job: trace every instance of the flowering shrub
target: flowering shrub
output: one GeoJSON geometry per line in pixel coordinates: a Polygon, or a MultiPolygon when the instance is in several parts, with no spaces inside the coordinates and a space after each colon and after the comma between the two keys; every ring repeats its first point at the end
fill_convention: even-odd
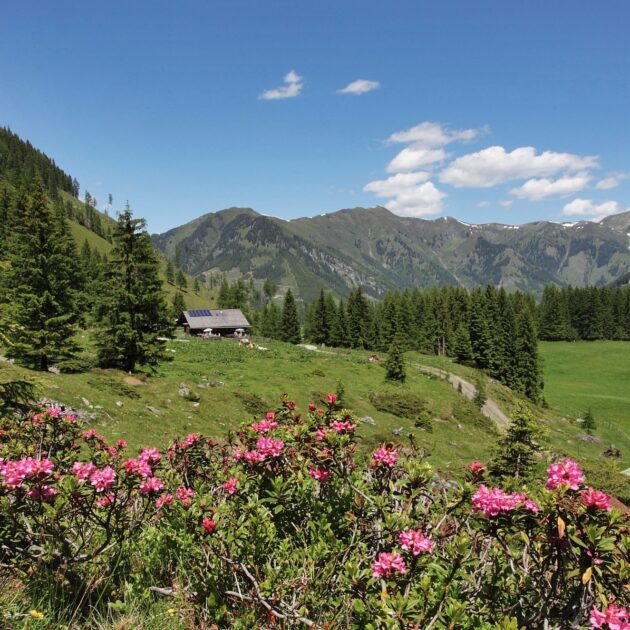
{"type": "Polygon", "coordinates": [[[550,465],[547,482],[509,493],[489,482],[484,464],[472,462],[461,485],[438,477],[412,445],[383,444],[365,457],[355,444],[356,419],[330,395],[301,415],[294,401],[284,400],[280,408],[238,431],[223,444],[194,433],[175,441],[164,453],[149,447],[133,454],[122,441],[111,446],[93,429],[85,430],[75,418],[54,407],[24,419],[6,418],[0,426],[0,570],[20,578],[27,589],[54,588],[80,606],[115,599],[128,587],[151,597],[154,592],[171,594],[195,608],[195,625],[214,623],[222,627],[435,627],[478,628],[563,627],[628,628],[629,522],[611,507],[609,496],[585,485],[578,463],[567,460],[550,465]]]}

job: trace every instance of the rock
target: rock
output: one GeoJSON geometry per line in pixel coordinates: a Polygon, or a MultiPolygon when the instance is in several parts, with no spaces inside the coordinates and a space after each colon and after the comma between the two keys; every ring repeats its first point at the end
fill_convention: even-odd
{"type": "Polygon", "coordinates": [[[48,368],[48,372],[51,373],[56,374],[60,374],[61,372],[59,368],[55,366],[51,366],[48,368]]]}
{"type": "Polygon", "coordinates": [[[179,391],[178,392],[179,396],[183,397],[187,397],[190,395],[190,391],[188,387],[187,387],[185,383],[181,383],[179,387],[179,391]]]}
{"type": "Polygon", "coordinates": [[[621,453],[619,449],[612,444],[602,453],[604,457],[615,458],[619,458],[621,457],[621,453]]]}
{"type": "Polygon", "coordinates": [[[144,385],[143,381],[135,377],[129,376],[123,379],[125,384],[132,386],[144,385]]]}
{"type": "Polygon", "coordinates": [[[99,405],[94,405],[94,409],[98,409],[99,410],[103,409],[103,406],[99,405]]]}
{"type": "Polygon", "coordinates": [[[200,403],[198,402],[194,402],[193,405],[193,407],[198,408],[200,405],[200,403]]]}
{"type": "Polygon", "coordinates": [[[211,381],[207,384],[211,387],[221,387],[225,385],[225,382],[218,380],[214,380],[212,381],[211,381]]]}
{"type": "Polygon", "coordinates": [[[398,427],[400,428],[394,429],[392,430],[392,434],[396,436],[400,436],[401,435],[403,431],[403,427],[398,427]]]}
{"type": "Polygon", "coordinates": [[[582,441],[593,443],[600,443],[602,442],[601,438],[600,438],[596,436],[587,434],[584,434],[577,437],[582,441]]]}
{"type": "Polygon", "coordinates": [[[116,403],[115,403],[118,408],[123,407],[123,402],[121,401],[116,401],[116,403]]]}
{"type": "Polygon", "coordinates": [[[83,397],[81,397],[81,400],[84,406],[88,407],[92,407],[90,401],[83,397]]]}
{"type": "Polygon", "coordinates": [[[147,404],[146,407],[147,409],[157,416],[159,416],[163,413],[160,410],[152,406],[147,404]]]}
{"type": "Polygon", "coordinates": [[[199,383],[195,386],[197,386],[197,388],[201,388],[204,389],[209,387],[209,384],[207,383],[199,383]]]}
{"type": "Polygon", "coordinates": [[[376,423],[374,419],[370,416],[365,416],[360,419],[360,420],[362,423],[367,424],[374,426],[375,426],[376,423]]]}

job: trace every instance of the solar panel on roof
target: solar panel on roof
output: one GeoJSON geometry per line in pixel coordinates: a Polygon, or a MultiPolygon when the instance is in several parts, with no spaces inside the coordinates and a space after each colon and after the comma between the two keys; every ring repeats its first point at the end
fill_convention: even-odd
{"type": "Polygon", "coordinates": [[[194,310],[188,311],[188,314],[192,317],[203,317],[210,316],[212,315],[209,309],[202,309],[200,310],[194,310]]]}

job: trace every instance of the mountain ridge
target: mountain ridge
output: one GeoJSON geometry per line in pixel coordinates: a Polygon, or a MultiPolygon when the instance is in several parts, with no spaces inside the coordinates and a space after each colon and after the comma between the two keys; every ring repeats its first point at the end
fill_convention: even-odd
{"type": "Polygon", "coordinates": [[[361,283],[369,296],[379,299],[387,290],[448,284],[470,287],[487,284],[540,293],[545,284],[570,285],[607,284],[630,271],[630,253],[629,248],[630,212],[614,215],[599,222],[585,221],[568,222],[536,221],[519,225],[495,223],[469,224],[452,217],[429,219],[397,216],[382,206],[347,208],[321,215],[288,220],[261,214],[250,208],[233,207],[205,214],[182,226],[152,236],[155,245],[167,256],[178,259],[184,269],[195,276],[218,272],[232,278],[243,276],[259,281],[269,278],[280,285],[293,288],[305,299],[311,299],[324,287],[342,296],[361,283]]]}

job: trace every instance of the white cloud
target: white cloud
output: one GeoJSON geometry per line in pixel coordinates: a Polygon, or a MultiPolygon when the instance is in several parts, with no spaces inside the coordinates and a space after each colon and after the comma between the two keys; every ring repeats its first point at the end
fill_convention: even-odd
{"type": "Polygon", "coordinates": [[[385,204],[385,207],[395,214],[400,216],[415,217],[423,217],[438,214],[443,210],[442,200],[447,195],[435,187],[433,183],[429,181],[422,184],[416,187],[401,191],[393,200],[385,204]]]}
{"type": "Polygon", "coordinates": [[[509,193],[521,199],[527,199],[531,201],[537,201],[556,195],[565,196],[576,193],[586,188],[591,178],[588,173],[584,172],[571,176],[567,176],[554,180],[546,178],[540,179],[532,178],[519,187],[511,189],[509,193]]]}
{"type": "Polygon", "coordinates": [[[298,96],[303,88],[303,78],[293,70],[291,70],[283,78],[285,85],[278,88],[263,91],[258,98],[262,100],[273,100],[291,98],[298,96]]]}
{"type": "Polygon", "coordinates": [[[562,214],[568,216],[586,216],[598,220],[612,214],[616,214],[623,211],[620,207],[618,201],[606,201],[599,204],[589,199],[576,198],[563,207],[562,214]]]}
{"type": "Polygon", "coordinates": [[[485,208],[490,206],[491,205],[489,201],[481,201],[476,204],[476,207],[481,208],[485,208]]]}
{"type": "Polygon", "coordinates": [[[400,172],[409,172],[421,167],[444,160],[448,156],[444,149],[440,148],[432,149],[413,145],[404,149],[396,155],[394,159],[388,164],[386,171],[395,173],[400,172]]]}
{"type": "Polygon", "coordinates": [[[411,189],[422,183],[427,181],[430,177],[430,173],[422,171],[413,173],[399,173],[384,180],[377,180],[369,183],[362,189],[367,192],[372,192],[381,197],[393,197],[404,191],[411,189]]]}
{"type": "Polygon", "coordinates": [[[499,205],[500,205],[503,207],[508,208],[512,206],[513,204],[513,200],[501,200],[503,201],[499,201],[499,205]]]}
{"type": "Polygon", "coordinates": [[[618,186],[622,181],[626,179],[630,179],[630,173],[618,172],[620,173],[613,173],[599,181],[596,185],[596,188],[602,190],[606,190],[614,188],[618,186]]]}
{"type": "Polygon", "coordinates": [[[363,190],[367,192],[372,192],[381,197],[393,197],[393,199],[385,204],[390,211],[400,216],[410,216],[415,217],[428,216],[440,213],[443,209],[442,201],[446,194],[436,188],[434,184],[427,180],[431,174],[423,171],[412,173],[399,173],[384,180],[378,180],[368,183],[363,190]]]}
{"type": "Polygon", "coordinates": [[[343,94],[361,95],[376,89],[380,87],[380,83],[377,81],[359,79],[350,83],[345,87],[337,91],[338,93],[343,94]]]}
{"type": "Polygon", "coordinates": [[[468,142],[474,139],[482,133],[486,132],[488,128],[477,129],[455,130],[452,131],[438,123],[426,121],[425,122],[405,130],[394,133],[389,137],[388,141],[392,143],[413,143],[425,147],[442,147],[453,142],[468,142]]]}
{"type": "Polygon", "coordinates": [[[502,146],[492,146],[478,152],[467,154],[456,159],[445,168],[440,175],[440,181],[458,187],[491,187],[508,181],[536,177],[543,177],[553,175],[561,171],[573,172],[598,167],[599,163],[597,156],[580,156],[575,154],[546,151],[538,155],[533,147],[520,147],[508,153],[502,146]]]}

